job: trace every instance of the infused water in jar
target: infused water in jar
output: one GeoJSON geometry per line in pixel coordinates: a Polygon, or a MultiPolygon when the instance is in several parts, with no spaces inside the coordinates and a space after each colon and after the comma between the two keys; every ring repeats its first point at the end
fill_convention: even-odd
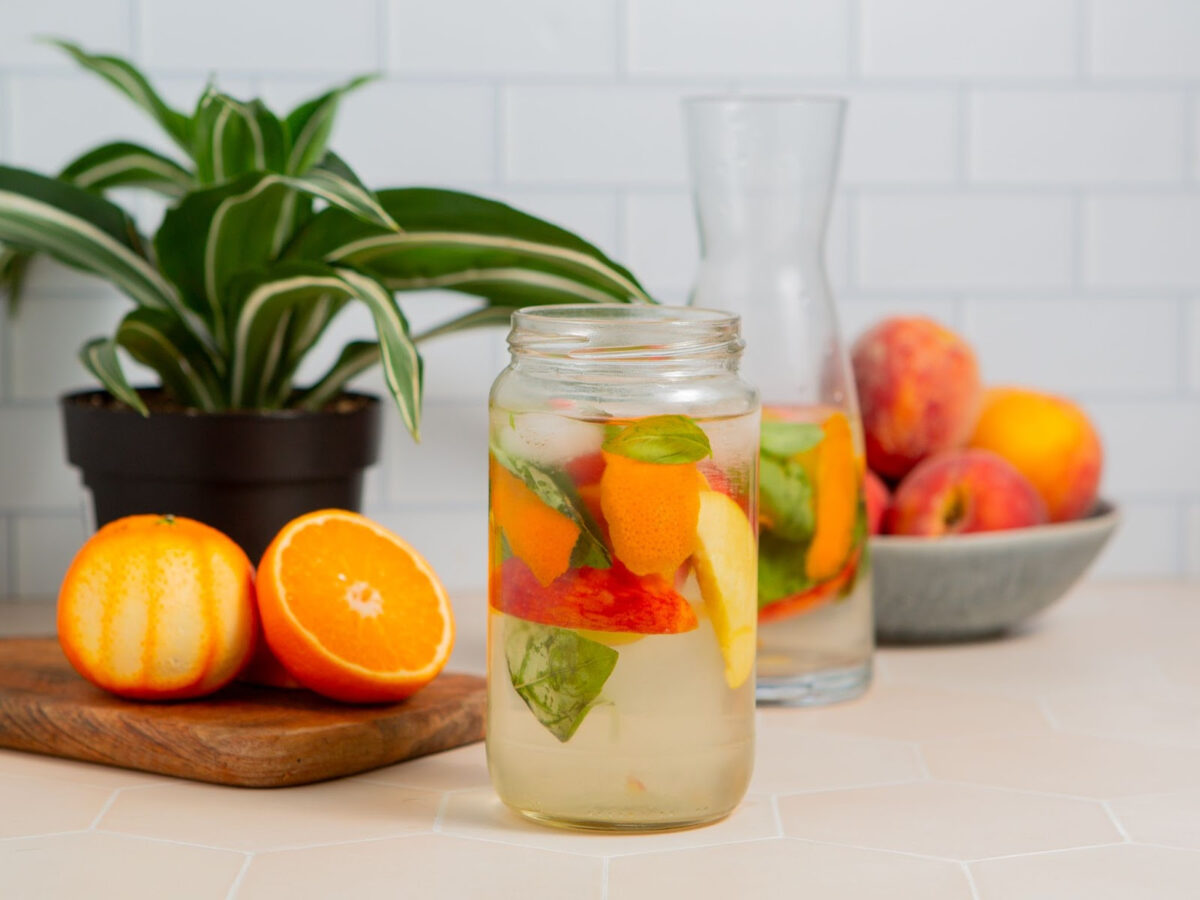
{"type": "Polygon", "coordinates": [[[760,420],[757,392],[737,376],[742,344],[738,317],[705,309],[617,305],[531,307],[514,313],[509,342],[513,359],[492,388],[490,422],[490,544],[487,755],[492,782],[504,803],[531,819],[559,825],[606,830],[652,830],[691,826],[723,818],[739,803],[749,782],[754,755],[757,475],[760,420]]]}

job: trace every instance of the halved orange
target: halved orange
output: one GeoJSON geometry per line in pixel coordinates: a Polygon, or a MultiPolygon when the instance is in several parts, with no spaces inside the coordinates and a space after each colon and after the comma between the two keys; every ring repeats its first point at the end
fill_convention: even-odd
{"type": "Polygon", "coordinates": [[[400,537],[357,513],[331,509],[305,514],[286,525],[266,550],[258,571],[258,597],[266,639],[276,657],[299,682],[319,694],[349,702],[384,702],[402,700],[432,681],[445,665],[453,646],[454,624],[450,601],[442,584],[428,563],[400,537]]]}

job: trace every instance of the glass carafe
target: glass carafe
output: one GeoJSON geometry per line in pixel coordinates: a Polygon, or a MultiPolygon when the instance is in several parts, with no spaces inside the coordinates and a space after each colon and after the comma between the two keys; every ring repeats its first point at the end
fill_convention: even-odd
{"type": "Polygon", "coordinates": [[[821,704],[858,696],[870,684],[873,624],[863,480],[864,462],[862,431],[850,365],[839,332],[834,301],[824,265],[824,240],[840,149],[845,102],[837,98],[729,96],[691,99],[685,105],[690,167],[702,256],[691,303],[741,314],[746,345],[742,375],[759,388],[764,409],[760,475],[759,639],[757,696],[760,703],[821,704]]]}

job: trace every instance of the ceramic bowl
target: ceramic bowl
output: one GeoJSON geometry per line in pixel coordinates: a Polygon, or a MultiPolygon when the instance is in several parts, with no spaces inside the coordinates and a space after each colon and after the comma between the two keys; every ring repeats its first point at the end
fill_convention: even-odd
{"type": "Polygon", "coordinates": [[[996,635],[1021,623],[1061,598],[1092,564],[1118,525],[1120,515],[1114,505],[1102,499],[1088,517],[1075,521],[1006,531],[933,538],[878,536],[871,539],[877,637],[884,642],[938,642],[968,640],[996,635]]]}

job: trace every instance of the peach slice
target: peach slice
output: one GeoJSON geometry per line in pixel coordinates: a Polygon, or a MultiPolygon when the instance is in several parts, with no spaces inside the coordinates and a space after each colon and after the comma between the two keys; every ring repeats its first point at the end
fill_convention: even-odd
{"type": "Polygon", "coordinates": [[[754,532],[746,515],[734,500],[719,491],[702,491],[697,529],[697,548],[693,557],[698,583],[725,662],[725,678],[730,688],[738,688],[752,675],[755,660],[757,605],[756,589],[757,563],[754,532]]]}

